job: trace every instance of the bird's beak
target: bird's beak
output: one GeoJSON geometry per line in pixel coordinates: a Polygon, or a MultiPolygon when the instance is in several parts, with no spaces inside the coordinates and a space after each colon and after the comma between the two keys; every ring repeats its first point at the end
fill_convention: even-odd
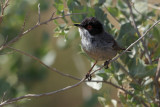
{"type": "Polygon", "coordinates": [[[81,24],[74,24],[74,26],[81,27],[81,24]]]}

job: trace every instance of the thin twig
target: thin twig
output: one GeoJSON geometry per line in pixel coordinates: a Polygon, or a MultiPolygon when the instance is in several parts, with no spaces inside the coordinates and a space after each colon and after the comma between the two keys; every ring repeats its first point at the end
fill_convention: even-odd
{"type": "Polygon", "coordinates": [[[19,36],[17,36],[13,39],[3,45],[3,48],[0,48],[0,50],[13,43],[20,39],[23,35],[24,29],[25,29],[26,21],[26,17],[25,19],[20,32],[18,35],[19,36]]]}
{"type": "Polygon", "coordinates": [[[37,24],[25,31],[21,34],[22,35],[17,36],[7,43],[7,44],[0,47],[0,51],[7,47],[7,45],[10,45],[17,41],[26,34],[30,32],[36,28],[37,28],[42,25],[44,25],[52,21],[53,20],[55,20],[63,17],[73,15],[84,14],[86,13],[68,13],[70,14],[66,14],[62,16],[58,16],[45,21],[40,23],[41,24],[37,24]]]}
{"type": "MultiPolygon", "coordinates": [[[[132,96],[135,97],[136,100],[141,102],[145,107],[148,107],[148,105],[139,97],[133,94],[122,87],[119,86],[114,84],[114,83],[106,81],[100,81],[102,82],[110,85],[114,87],[123,91],[127,94],[132,96]]],[[[101,82],[99,81],[94,81],[97,82],[101,82]]]]}
{"type": "Polygon", "coordinates": [[[1,1],[1,5],[0,3],[1,7],[1,11],[0,20],[0,24],[1,24],[3,20],[4,12],[6,8],[9,4],[9,0],[5,0],[4,4],[2,0],[1,1]]]}
{"type": "Polygon", "coordinates": [[[9,4],[8,5],[9,1],[10,0],[5,0],[4,4],[1,0],[1,16],[5,15],[4,14],[4,11],[5,9],[9,4]]]}
{"type": "MultiPolygon", "coordinates": [[[[113,62],[123,55],[124,54],[132,47],[142,39],[144,38],[142,37],[145,37],[148,32],[155,26],[159,23],[160,23],[160,20],[156,21],[144,34],[140,37],[138,38],[140,39],[138,39],[129,46],[125,49],[127,50],[125,50],[120,54],[116,57],[114,57],[111,61],[110,59],[109,63],[113,62]]],[[[92,74],[102,69],[103,67],[104,69],[104,65],[102,66],[98,69],[92,72],[91,74],[92,74]]],[[[143,105],[146,107],[149,107],[144,103],[143,101],[143,105]]]]}
{"type": "Polygon", "coordinates": [[[8,38],[8,34],[6,38],[4,41],[0,46],[0,47],[4,46],[7,42],[8,38]]]}
{"type": "Polygon", "coordinates": [[[1,0],[1,16],[3,16],[3,1],[1,0]]]}
{"type": "MultiPolygon", "coordinates": [[[[137,33],[140,38],[141,36],[141,35],[137,27],[133,14],[132,8],[130,2],[130,0],[126,0],[127,4],[129,8],[131,17],[133,22],[133,26],[137,33]]],[[[144,40],[142,38],[141,40],[142,44],[144,48],[145,53],[146,53],[147,58],[149,62],[150,65],[152,62],[149,52],[144,40]]]]}
{"type": "MultiPolygon", "coordinates": [[[[122,52],[122,53],[115,57],[111,60],[108,62],[110,63],[114,62],[116,60],[124,54],[132,47],[142,39],[144,38],[142,37],[145,37],[148,32],[155,26],[159,23],[160,23],[160,20],[159,20],[155,22],[145,33],[134,42],[126,48],[127,49],[122,52]]],[[[102,69],[103,67],[104,69],[104,65],[101,66],[101,67],[91,73],[92,74],[102,69]]]]}
{"type": "Polygon", "coordinates": [[[85,78],[81,79],[80,81],[73,85],[69,86],[66,87],[58,90],[46,93],[38,94],[29,94],[19,97],[10,99],[5,101],[0,104],[0,107],[4,106],[5,105],[10,104],[14,102],[16,102],[23,99],[30,98],[35,98],[45,96],[49,96],[55,94],[59,92],[65,91],[72,88],[79,86],[84,80],[85,82],[85,78]]]}
{"type": "Polygon", "coordinates": [[[1,104],[3,102],[7,93],[7,92],[6,90],[3,94],[1,101],[1,104]]]}
{"type": "MultiPolygon", "coordinates": [[[[38,97],[42,96],[51,95],[55,94],[55,93],[63,91],[77,86],[81,84],[85,79],[84,77],[81,81],[76,84],[73,85],[59,90],[47,93],[41,94],[31,94],[23,96],[16,98],[12,98],[14,99],[7,100],[1,103],[0,106],[1,107],[4,105],[12,103],[25,98],[38,97]]],[[[144,36],[142,36],[134,42],[124,51],[116,57],[111,60],[110,63],[116,60],[121,56],[124,54],[132,47],[138,42],[145,36],[146,36],[147,33],[155,26],[160,22],[160,20],[156,22],[142,35],[144,36]]],[[[143,105],[147,107],[148,107],[145,103],[144,104],[142,100],[143,105]]],[[[32,58],[36,60],[37,59],[37,58],[33,56],[32,58]]],[[[24,53],[22,53],[28,56],[31,56],[29,55],[28,55],[24,53]]],[[[5,46],[11,48],[12,49],[14,48],[7,46],[5,46]]],[[[103,66],[99,68],[101,68],[101,69],[105,66],[103,66]]],[[[17,52],[20,52],[21,54],[21,52],[17,50],[17,52]]],[[[65,75],[63,76],[67,76],[69,75],[65,75]]],[[[51,67],[47,68],[50,69],[50,68],[51,67]]],[[[42,62],[41,64],[43,64],[42,62]]],[[[75,79],[74,77],[73,79],[75,79]]],[[[78,78],[77,80],[79,80],[78,78]]],[[[39,62],[38,60],[40,59],[37,60],[39,62]]]]}
{"type": "Polygon", "coordinates": [[[156,21],[144,34],[140,37],[138,38],[140,39],[138,39],[134,42],[128,47],[125,49],[127,50],[125,50],[120,54],[116,57],[111,60],[110,62],[112,62],[116,60],[125,53],[132,47],[142,39],[146,36],[146,33],[147,35],[149,31],[155,26],[159,23],[160,23],[160,20],[156,21]]]}
{"type": "Polygon", "coordinates": [[[60,71],[55,68],[53,68],[49,66],[44,63],[39,59],[36,57],[25,52],[18,49],[12,48],[14,47],[6,46],[9,48],[17,52],[27,56],[33,59],[38,62],[44,66],[48,69],[57,73],[63,76],[65,76],[71,78],[75,80],[79,80],[79,78],[73,76],[68,74],[66,74],[60,71]]]}
{"type": "Polygon", "coordinates": [[[40,12],[40,2],[38,5],[38,20],[37,24],[40,24],[41,17],[40,12]]]}
{"type": "Polygon", "coordinates": [[[55,11],[54,11],[51,16],[49,20],[53,20],[52,19],[55,13],[55,11]]]}
{"type": "MultiPolygon", "coordinates": [[[[82,79],[82,80],[75,84],[71,86],[66,87],[59,90],[47,93],[39,94],[31,94],[23,96],[20,97],[7,100],[1,103],[0,106],[1,106],[12,103],[25,98],[39,97],[43,96],[52,95],[59,92],[64,91],[71,88],[75,87],[79,85],[84,81],[85,81],[85,78],[82,79]]],[[[112,62],[116,60],[125,53],[138,42],[149,32],[152,28],[160,22],[160,20],[156,22],[142,35],[144,36],[142,36],[133,43],[124,51],[116,57],[111,60],[110,62],[112,62]]],[[[29,29],[23,32],[22,35],[29,33],[31,31],[41,25],[45,24],[46,24],[51,21],[56,19],[64,17],[64,16],[57,16],[59,17],[52,18],[48,20],[41,23],[40,24],[40,25],[36,25],[29,29]]],[[[42,65],[44,64],[40,62],[42,61],[38,61],[36,58],[36,57],[33,56],[32,58],[36,60],[41,63],[42,65]]],[[[4,46],[14,50],[13,48],[8,46],[8,45],[6,45],[4,46]]],[[[73,15],[74,14],[66,14],[65,16],[73,15]]],[[[27,54],[23,53],[23,54],[31,57],[31,56],[27,54]]],[[[20,51],[16,49],[16,51],[21,53],[20,51]]],[[[9,46],[11,44],[14,42],[10,42],[9,46]]],[[[4,47],[0,49],[1,51],[4,47]]],[[[69,77],[68,75],[64,75],[64,76],[68,76],[69,77]]],[[[50,69],[49,67],[48,69],[50,69]]],[[[74,77],[73,79],[75,79],[74,77]]],[[[17,42],[17,39],[16,40],[17,42]]]]}
{"type": "Polygon", "coordinates": [[[95,70],[90,73],[92,75],[96,72],[100,70],[106,66],[104,65],[102,65],[102,66],[95,70]]]}

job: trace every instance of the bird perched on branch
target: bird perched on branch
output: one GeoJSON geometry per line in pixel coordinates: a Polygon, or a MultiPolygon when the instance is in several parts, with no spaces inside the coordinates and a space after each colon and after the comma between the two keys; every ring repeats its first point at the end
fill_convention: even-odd
{"type": "MultiPolygon", "coordinates": [[[[121,50],[126,50],[122,48],[121,48],[110,34],[105,31],[101,22],[94,17],[89,17],[91,18],[86,18],[79,24],[73,24],[79,28],[79,32],[81,37],[81,44],[83,49],[86,53],[86,54],[92,58],[97,62],[98,61],[107,61],[103,64],[106,65],[108,67],[109,62],[108,61],[112,59],[112,58],[116,56],[117,52],[121,50]]],[[[88,74],[88,75],[85,76],[89,76],[90,72],[90,70],[88,74]]]]}

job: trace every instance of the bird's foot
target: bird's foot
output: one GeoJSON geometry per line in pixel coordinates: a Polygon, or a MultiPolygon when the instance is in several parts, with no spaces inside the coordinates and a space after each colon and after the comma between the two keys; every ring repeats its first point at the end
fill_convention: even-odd
{"type": "Polygon", "coordinates": [[[92,80],[92,75],[88,72],[86,75],[86,80],[87,78],[89,82],[90,81],[92,80]]]}
{"type": "Polygon", "coordinates": [[[109,63],[110,60],[106,61],[104,63],[104,68],[106,69],[110,68],[108,67],[109,63]]]}

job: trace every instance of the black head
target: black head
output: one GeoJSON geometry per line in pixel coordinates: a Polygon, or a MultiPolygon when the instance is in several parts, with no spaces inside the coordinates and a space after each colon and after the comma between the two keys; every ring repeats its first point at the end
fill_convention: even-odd
{"type": "Polygon", "coordinates": [[[99,21],[94,17],[89,17],[91,18],[86,18],[80,23],[82,24],[74,24],[75,26],[86,29],[90,34],[94,36],[95,35],[99,34],[103,32],[103,25],[99,22],[101,21],[99,21]]]}

